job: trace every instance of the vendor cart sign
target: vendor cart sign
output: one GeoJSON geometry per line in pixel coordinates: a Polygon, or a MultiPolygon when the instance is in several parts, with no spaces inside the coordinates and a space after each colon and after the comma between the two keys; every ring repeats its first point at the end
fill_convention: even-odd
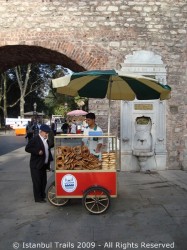
{"type": "Polygon", "coordinates": [[[66,174],[62,179],[61,181],[61,185],[64,190],[69,193],[74,192],[77,187],[77,180],[74,176],[70,174],[66,174]]]}

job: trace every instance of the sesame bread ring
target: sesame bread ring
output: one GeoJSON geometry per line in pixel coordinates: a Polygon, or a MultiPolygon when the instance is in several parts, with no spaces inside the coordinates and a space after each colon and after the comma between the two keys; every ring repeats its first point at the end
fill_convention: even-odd
{"type": "Polygon", "coordinates": [[[57,170],[63,169],[63,167],[64,167],[62,163],[57,163],[57,168],[56,166],[57,170]]]}
{"type": "Polygon", "coordinates": [[[71,148],[67,146],[63,146],[62,148],[61,146],[62,154],[65,155],[66,155],[71,152],[71,148]]]}
{"type": "Polygon", "coordinates": [[[70,158],[74,158],[75,156],[74,152],[71,152],[69,155],[70,158]]]}
{"type": "Polygon", "coordinates": [[[80,155],[81,153],[81,146],[76,146],[73,148],[73,152],[77,155],[80,155]]]}
{"type": "Polygon", "coordinates": [[[58,156],[57,158],[57,162],[62,161],[63,160],[62,156],[58,156]]]}
{"type": "Polygon", "coordinates": [[[56,153],[58,154],[56,155],[61,155],[62,153],[62,149],[59,145],[59,147],[57,147],[56,153]]]}
{"type": "Polygon", "coordinates": [[[85,157],[90,155],[90,152],[87,146],[82,146],[82,155],[85,157]]]}
{"type": "Polygon", "coordinates": [[[75,156],[75,160],[81,160],[82,158],[81,154],[80,156],[76,155],[78,156],[75,156]]]}
{"type": "Polygon", "coordinates": [[[81,170],[84,169],[80,166],[76,165],[74,168],[74,170],[81,170]]]}

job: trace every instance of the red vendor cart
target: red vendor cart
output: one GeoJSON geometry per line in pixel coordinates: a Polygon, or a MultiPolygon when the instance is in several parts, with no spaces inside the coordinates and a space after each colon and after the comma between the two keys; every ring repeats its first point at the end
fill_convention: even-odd
{"type": "Polygon", "coordinates": [[[110,198],[114,198],[117,197],[117,167],[119,158],[118,156],[117,137],[110,135],[103,135],[93,134],[88,136],[80,135],[72,135],[63,135],[55,136],[55,146],[54,150],[55,166],[55,179],[49,187],[47,191],[47,195],[49,202],[55,206],[62,206],[68,203],[69,199],[82,198],[83,205],[87,211],[93,214],[100,214],[106,211],[110,205],[110,198]],[[91,145],[93,143],[101,143],[102,145],[100,153],[93,153],[91,145]]]}

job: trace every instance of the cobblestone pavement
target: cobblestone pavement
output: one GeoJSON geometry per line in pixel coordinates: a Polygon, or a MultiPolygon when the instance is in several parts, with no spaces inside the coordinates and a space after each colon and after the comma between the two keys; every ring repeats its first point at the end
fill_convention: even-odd
{"type": "MultiPolygon", "coordinates": [[[[32,188],[29,167],[29,154],[26,154],[23,147],[4,155],[0,156],[0,185],[1,195],[0,218],[1,222],[0,227],[0,241],[1,249],[11,250],[14,249],[79,249],[92,249],[96,250],[107,249],[173,249],[182,250],[186,249],[187,243],[187,172],[176,170],[161,171],[157,173],[146,173],[118,172],[118,197],[111,200],[111,205],[108,211],[101,215],[90,215],[84,208],[81,203],[81,199],[72,199],[68,205],[58,208],[53,206],[48,203],[44,204],[36,204],[33,199],[32,188]]],[[[53,173],[48,173],[49,178],[53,173]]]]}

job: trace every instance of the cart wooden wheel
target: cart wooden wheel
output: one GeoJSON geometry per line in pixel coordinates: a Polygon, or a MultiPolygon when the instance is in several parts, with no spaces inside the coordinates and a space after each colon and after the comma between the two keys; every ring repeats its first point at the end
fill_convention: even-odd
{"type": "Polygon", "coordinates": [[[100,214],[104,212],[109,208],[110,204],[110,196],[107,190],[103,188],[98,186],[99,187],[92,187],[85,191],[83,198],[83,204],[87,211],[88,210],[90,213],[95,214],[100,214]]]}
{"type": "Polygon", "coordinates": [[[56,196],[56,192],[55,183],[54,181],[48,189],[47,192],[47,196],[48,200],[52,205],[60,207],[61,206],[63,206],[70,200],[66,198],[57,198],[56,196]]]}

